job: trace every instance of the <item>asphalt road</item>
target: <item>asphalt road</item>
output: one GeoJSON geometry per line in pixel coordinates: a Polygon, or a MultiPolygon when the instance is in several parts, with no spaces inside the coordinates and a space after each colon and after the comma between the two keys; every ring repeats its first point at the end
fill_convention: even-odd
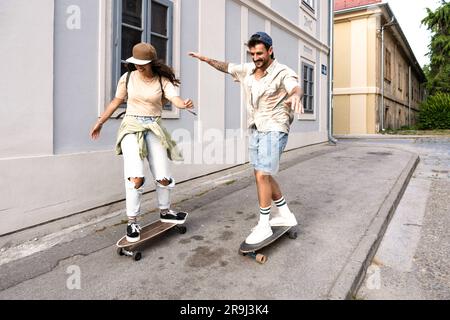
{"type": "MultiPolygon", "coordinates": [[[[421,159],[400,203],[368,271],[364,282],[360,288],[356,298],[372,300],[385,299],[418,299],[435,300],[450,299],[450,231],[450,175],[450,137],[445,137],[435,138],[403,139],[399,140],[357,140],[360,143],[406,149],[418,153],[421,159]]],[[[348,140],[341,143],[354,143],[354,140],[348,140]]]]}

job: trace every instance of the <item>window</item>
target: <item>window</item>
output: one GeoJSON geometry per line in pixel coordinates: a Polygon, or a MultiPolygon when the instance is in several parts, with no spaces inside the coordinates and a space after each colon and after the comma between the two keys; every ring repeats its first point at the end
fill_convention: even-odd
{"type": "MultiPolygon", "coordinates": [[[[141,42],[149,42],[156,48],[159,59],[171,66],[172,60],[171,52],[172,50],[172,25],[173,5],[172,1],[166,0],[116,0],[116,40],[115,47],[113,79],[113,88],[115,88],[120,77],[127,72],[125,61],[131,56],[133,46],[141,42]]],[[[172,110],[172,106],[168,105],[163,108],[168,111],[172,110]]]]}
{"type": "Polygon", "coordinates": [[[398,90],[401,91],[403,90],[403,79],[402,75],[403,73],[403,69],[401,64],[399,64],[398,67],[398,90]]]}
{"type": "Polygon", "coordinates": [[[303,5],[304,4],[312,10],[314,11],[315,7],[315,0],[302,0],[303,5]]]}
{"type": "Polygon", "coordinates": [[[385,51],[385,62],[384,60],[385,68],[385,73],[384,78],[390,82],[392,78],[391,77],[391,53],[387,48],[385,51]]]}
{"type": "Polygon", "coordinates": [[[302,74],[304,95],[303,98],[303,104],[305,112],[306,113],[314,113],[314,67],[308,64],[304,63],[302,63],[302,74]]]}

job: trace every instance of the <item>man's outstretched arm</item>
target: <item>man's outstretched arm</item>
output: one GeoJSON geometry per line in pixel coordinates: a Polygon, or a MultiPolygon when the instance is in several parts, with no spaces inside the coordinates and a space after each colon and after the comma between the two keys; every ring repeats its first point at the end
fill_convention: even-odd
{"type": "Polygon", "coordinates": [[[227,73],[228,73],[228,71],[229,63],[225,62],[223,62],[208,58],[208,57],[200,55],[199,53],[191,52],[189,52],[189,56],[199,59],[199,60],[207,63],[216,69],[222,72],[227,73]]]}

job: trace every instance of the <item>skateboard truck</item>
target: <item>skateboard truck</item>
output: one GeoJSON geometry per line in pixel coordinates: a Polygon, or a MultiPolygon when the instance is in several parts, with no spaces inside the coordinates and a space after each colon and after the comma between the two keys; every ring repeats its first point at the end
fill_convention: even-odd
{"type": "Polygon", "coordinates": [[[247,256],[254,259],[257,262],[261,264],[265,264],[268,260],[267,256],[262,254],[258,253],[258,251],[265,247],[269,245],[278,239],[285,233],[291,239],[296,239],[298,235],[296,228],[292,227],[272,227],[273,235],[260,243],[256,244],[250,245],[244,242],[240,245],[239,254],[243,256],[247,256]]]}

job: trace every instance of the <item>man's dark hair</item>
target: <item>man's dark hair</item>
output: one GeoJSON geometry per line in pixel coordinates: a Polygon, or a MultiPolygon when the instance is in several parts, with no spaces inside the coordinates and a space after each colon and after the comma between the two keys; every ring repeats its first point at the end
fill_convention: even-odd
{"type": "MultiPolygon", "coordinates": [[[[254,47],[259,44],[263,44],[265,46],[266,50],[269,50],[271,46],[258,39],[256,39],[252,37],[248,42],[247,45],[249,49],[253,47],[254,47]]],[[[270,58],[275,59],[275,56],[273,52],[270,58]]]]}

